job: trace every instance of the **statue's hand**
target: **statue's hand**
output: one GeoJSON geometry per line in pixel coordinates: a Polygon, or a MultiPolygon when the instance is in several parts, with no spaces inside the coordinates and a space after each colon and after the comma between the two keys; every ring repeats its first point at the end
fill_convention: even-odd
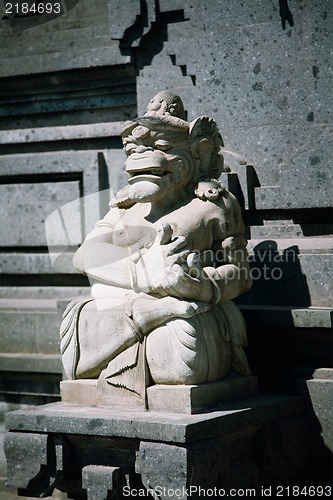
{"type": "Polygon", "coordinates": [[[176,254],[171,254],[166,259],[171,263],[164,268],[160,268],[156,273],[153,280],[151,281],[149,290],[142,288],[142,281],[140,287],[142,291],[159,294],[161,296],[170,296],[188,300],[196,300],[209,303],[213,300],[213,294],[212,283],[205,271],[202,267],[200,261],[193,262],[193,254],[187,255],[187,260],[185,256],[186,252],[178,251],[179,258],[175,260],[176,254]]]}
{"type": "Polygon", "coordinates": [[[210,280],[197,255],[192,253],[188,255],[186,263],[173,265],[172,270],[167,276],[167,282],[164,286],[166,291],[171,295],[186,299],[197,300],[207,303],[210,303],[213,299],[214,294],[211,280],[210,280]]]}
{"type": "MultiPolygon", "coordinates": [[[[141,291],[147,293],[159,293],[165,288],[169,288],[168,283],[172,288],[175,280],[174,273],[172,270],[174,265],[180,265],[185,262],[189,252],[187,245],[186,238],[182,236],[176,237],[171,240],[171,234],[167,235],[169,227],[164,231],[159,231],[159,236],[148,250],[140,256],[135,266],[137,287],[141,291]]],[[[164,296],[171,295],[167,291],[160,293],[164,296]]]]}

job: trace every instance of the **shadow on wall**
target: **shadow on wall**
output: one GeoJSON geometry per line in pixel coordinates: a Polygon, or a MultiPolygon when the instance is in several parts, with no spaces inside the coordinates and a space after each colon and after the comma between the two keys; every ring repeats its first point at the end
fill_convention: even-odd
{"type": "Polygon", "coordinates": [[[253,248],[253,253],[249,255],[251,274],[253,281],[253,286],[245,295],[240,298],[239,303],[246,304],[253,304],[281,306],[307,306],[311,305],[311,301],[306,277],[302,272],[299,259],[299,249],[297,245],[292,246],[287,248],[282,252],[278,250],[277,243],[273,240],[264,240],[253,248]]]}
{"type": "Polygon", "coordinates": [[[168,39],[168,24],[181,22],[186,20],[184,16],[184,10],[170,7],[170,10],[166,10],[166,3],[164,6],[164,11],[162,12],[158,1],[152,2],[147,2],[147,0],[140,0],[140,12],[136,17],[135,21],[132,26],[128,27],[120,40],[120,50],[123,55],[130,55],[134,64],[138,70],[150,65],[153,59],[163,48],[164,44],[168,39]]]}
{"type": "Polygon", "coordinates": [[[294,26],[293,16],[289,8],[288,1],[289,0],[279,0],[279,11],[281,19],[281,24],[284,31],[286,27],[286,23],[287,21],[290,27],[294,26]]]}

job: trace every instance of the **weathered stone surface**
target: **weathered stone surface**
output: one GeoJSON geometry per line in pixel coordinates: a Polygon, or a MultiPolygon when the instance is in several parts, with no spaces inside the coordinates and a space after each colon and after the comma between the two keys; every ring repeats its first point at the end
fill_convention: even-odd
{"type": "MultiPolygon", "coordinates": [[[[51,246],[61,245],[67,247],[78,243],[82,238],[85,232],[91,230],[100,214],[100,203],[93,203],[92,196],[85,196],[81,205],[79,198],[81,194],[87,195],[99,191],[99,162],[98,155],[93,152],[79,152],[63,153],[42,153],[27,155],[11,155],[5,158],[1,156],[0,167],[1,174],[13,180],[11,184],[2,187],[9,201],[15,191],[19,189],[26,194],[26,186],[30,187],[32,198],[25,203],[16,200],[8,204],[8,214],[3,223],[6,239],[2,244],[6,246],[46,246],[47,242],[51,246]],[[28,173],[36,178],[36,182],[42,175],[46,182],[39,184],[18,184],[20,176],[24,177],[28,173]],[[76,172],[76,182],[59,183],[54,181],[71,172],[76,172]],[[83,179],[83,193],[78,188],[78,182],[83,179]],[[15,220],[22,221],[18,231],[15,220]],[[40,209],[36,211],[36,202],[40,204],[40,209]],[[22,216],[21,212],[26,213],[29,220],[22,216]],[[74,185],[75,189],[71,191],[71,185],[74,185]],[[46,223],[46,242],[45,237],[45,221],[46,223]],[[66,231],[69,226],[72,231],[66,231]],[[27,213],[26,208],[31,208],[27,213]],[[85,212],[80,213],[84,208],[85,212]],[[59,209],[56,213],[55,208],[59,209]]],[[[99,197],[95,194],[94,201],[99,197]]],[[[6,272],[5,265],[2,272],[6,272]]]]}
{"type": "Polygon", "coordinates": [[[44,127],[25,129],[3,130],[0,131],[0,144],[19,144],[32,142],[32,143],[57,141],[61,140],[66,141],[70,140],[87,139],[105,137],[119,136],[124,125],[124,122],[111,122],[109,123],[103,123],[75,125],[48,127],[44,127]]]}
{"type": "Polygon", "coordinates": [[[0,296],[1,300],[5,301],[4,304],[8,301],[20,299],[23,299],[22,306],[23,310],[25,301],[35,301],[39,300],[52,299],[56,300],[59,307],[63,308],[63,300],[66,304],[71,297],[85,296],[89,295],[90,289],[89,285],[85,287],[47,286],[14,286],[12,287],[4,286],[0,288],[0,296]]]}
{"type": "Polygon", "coordinates": [[[57,333],[62,314],[57,310],[57,302],[51,299],[46,299],[39,304],[37,300],[33,306],[24,308],[24,304],[20,307],[20,301],[18,298],[12,305],[5,301],[0,310],[3,343],[2,352],[11,353],[15,352],[28,353],[59,354],[59,342],[57,333]]]}
{"type": "MultiPolygon", "coordinates": [[[[18,275],[43,275],[56,274],[60,272],[67,274],[78,274],[73,265],[73,252],[66,250],[70,248],[65,242],[66,233],[60,230],[61,225],[59,223],[57,234],[51,233],[53,238],[57,238],[59,244],[51,246],[52,251],[48,253],[7,253],[5,252],[0,255],[0,269],[2,273],[18,275]]],[[[51,231],[51,223],[59,217],[55,217],[50,222],[49,231],[51,231]]],[[[49,243],[56,243],[54,239],[49,243]]]]}

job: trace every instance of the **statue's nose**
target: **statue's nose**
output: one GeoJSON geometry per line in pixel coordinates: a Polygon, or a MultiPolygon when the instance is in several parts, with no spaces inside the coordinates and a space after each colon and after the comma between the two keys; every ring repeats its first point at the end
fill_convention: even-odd
{"type": "Polygon", "coordinates": [[[143,153],[147,151],[153,151],[153,148],[151,147],[146,146],[142,145],[140,145],[136,147],[135,152],[138,153],[143,153]]]}

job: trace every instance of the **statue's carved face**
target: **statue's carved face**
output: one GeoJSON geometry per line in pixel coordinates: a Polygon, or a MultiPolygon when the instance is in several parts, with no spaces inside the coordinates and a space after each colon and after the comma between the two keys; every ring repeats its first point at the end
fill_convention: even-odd
{"type": "Polygon", "coordinates": [[[124,138],[124,142],[125,150],[128,156],[125,165],[126,170],[130,177],[128,181],[130,188],[130,197],[138,202],[149,202],[161,199],[169,194],[171,189],[175,195],[175,190],[181,192],[184,188],[191,180],[193,174],[192,165],[192,158],[188,144],[188,134],[183,132],[173,131],[161,131],[153,130],[141,125],[137,125],[131,132],[131,134],[124,138]]]}
{"type": "Polygon", "coordinates": [[[149,103],[147,109],[147,113],[154,112],[158,112],[162,115],[167,111],[168,105],[166,101],[162,96],[161,94],[157,94],[149,103]]]}

